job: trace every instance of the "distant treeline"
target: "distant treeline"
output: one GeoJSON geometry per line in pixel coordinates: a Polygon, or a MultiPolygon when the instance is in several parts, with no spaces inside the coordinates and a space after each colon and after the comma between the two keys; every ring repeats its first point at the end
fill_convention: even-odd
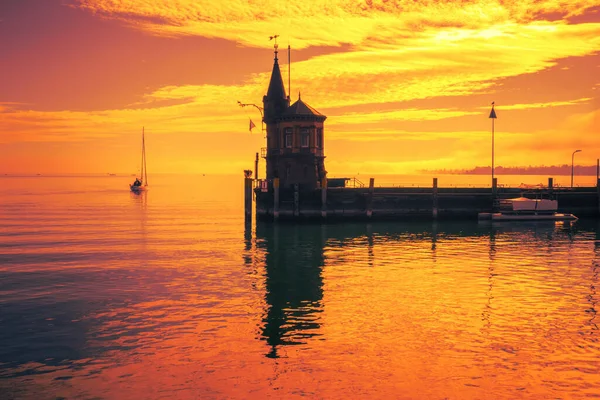
{"type": "MultiPolygon", "coordinates": [[[[563,164],[565,165],[514,167],[507,167],[499,166],[495,167],[494,172],[497,175],[571,175],[571,165],[563,164]]],[[[483,175],[487,175],[491,174],[491,166],[478,166],[471,169],[450,169],[424,170],[420,172],[431,174],[460,174],[483,175]]],[[[588,166],[574,165],[574,174],[581,175],[595,176],[597,172],[597,165],[588,166]]]]}

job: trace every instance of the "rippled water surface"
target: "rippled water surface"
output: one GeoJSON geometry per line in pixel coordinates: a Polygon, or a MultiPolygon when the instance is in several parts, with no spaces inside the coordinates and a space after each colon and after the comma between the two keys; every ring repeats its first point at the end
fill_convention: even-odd
{"type": "Polygon", "coordinates": [[[237,177],[161,176],[153,178],[150,191],[139,196],[128,192],[129,177],[61,178],[0,178],[0,398],[5,399],[149,399],[346,398],[459,399],[571,399],[600,397],[600,349],[597,313],[600,240],[598,222],[581,220],[572,225],[550,223],[483,225],[476,223],[367,223],[324,225],[245,225],[243,219],[243,180],[237,177]]]}

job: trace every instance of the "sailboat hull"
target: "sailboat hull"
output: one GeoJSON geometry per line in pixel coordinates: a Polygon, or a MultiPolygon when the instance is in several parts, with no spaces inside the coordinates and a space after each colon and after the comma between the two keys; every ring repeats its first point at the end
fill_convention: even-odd
{"type": "Polygon", "coordinates": [[[132,184],[130,186],[130,190],[133,192],[137,193],[144,192],[148,190],[148,187],[146,186],[136,186],[132,184]]]}

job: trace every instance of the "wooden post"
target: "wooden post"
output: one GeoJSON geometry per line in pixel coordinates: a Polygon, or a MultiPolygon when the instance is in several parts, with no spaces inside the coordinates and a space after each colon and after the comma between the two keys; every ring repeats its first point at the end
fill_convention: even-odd
{"type": "Polygon", "coordinates": [[[274,178],[273,181],[274,200],[273,211],[273,216],[274,220],[278,220],[279,216],[279,178],[274,178]]]}
{"type": "Polygon", "coordinates": [[[255,161],[255,180],[258,180],[258,168],[259,158],[259,154],[257,151],[255,161]]]}
{"type": "Polygon", "coordinates": [[[245,177],[245,190],[244,188],[245,195],[245,221],[249,222],[250,221],[252,220],[252,195],[253,179],[249,177],[245,177]]]}
{"type": "Polygon", "coordinates": [[[432,192],[433,198],[433,208],[432,213],[433,219],[437,219],[438,215],[438,178],[433,178],[433,188],[432,192]]]}
{"type": "Polygon", "coordinates": [[[600,215],[600,179],[598,179],[597,182],[597,188],[598,204],[598,211],[600,215]]]}
{"type": "Polygon", "coordinates": [[[327,214],[327,179],[326,177],[322,179],[321,190],[321,214],[322,218],[326,218],[327,214]]]}
{"type": "Polygon", "coordinates": [[[374,190],[374,178],[370,178],[369,185],[369,190],[367,200],[367,207],[366,214],[368,218],[372,218],[372,205],[374,190]]]}
{"type": "Polygon", "coordinates": [[[297,217],[299,216],[299,186],[296,182],[296,184],[294,184],[294,216],[297,217]]]}
{"type": "Polygon", "coordinates": [[[552,193],[553,189],[553,179],[554,178],[550,177],[548,179],[548,188],[550,193],[552,193]]]}
{"type": "Polygon", "coordinates": [[[491,198],[492,202],[491,207],[492,212],[494,212],[496,205],[497,184],[497,178],[493,178],[492,181],[491,198]]]}

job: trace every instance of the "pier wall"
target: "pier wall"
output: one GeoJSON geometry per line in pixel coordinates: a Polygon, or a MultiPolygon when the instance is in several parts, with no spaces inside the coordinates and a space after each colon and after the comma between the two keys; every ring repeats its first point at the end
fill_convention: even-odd
{"type": "Polygon", "coordinates": [[[431,188],[394,187],[372,187],[352,188],[325,188],[307,191],[269,187],[268,191],[263,191],[260,187],[255,189],[256,215],[258,220],[304,220],[323,219],[330,220],[399,219],[403,220],[452,219],[477,219],[478,213],[495,211],[496,200],[523,196],[531,198],[546,198],[550,194],[558,200],[559,212],[572,213],[581,218],[600,218],[600,192],[597,187],[523,189],[515,188],[438,188],[435,180],[431,188]],[[274,201],[278,198],[278,204],[274,201]]]}

